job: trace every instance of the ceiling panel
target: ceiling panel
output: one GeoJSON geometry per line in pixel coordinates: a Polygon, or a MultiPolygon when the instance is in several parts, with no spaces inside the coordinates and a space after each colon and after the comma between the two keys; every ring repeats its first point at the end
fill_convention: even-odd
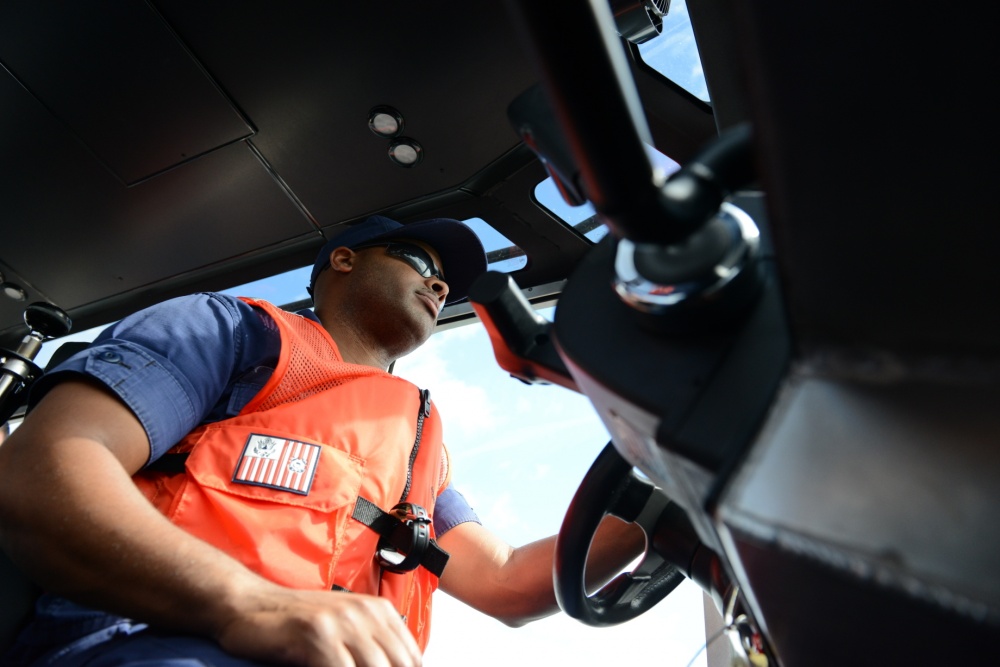
{"type": "Polygon", "coordinates": [[[143,3],[67,3],[39,0],[0,3],[0,60],[14,77],[124,183],[131,184],[251,134],[251,129],[151,7],[143,3]]]}
{"type": "MultiPolygon", "coordinates": [[[[69,311],[101,299],[136,290],[298,238],[320,239],[318,233],[244,143],[233,144],[128,189],[106,169],[12,77],[0,74],[0,149],[5,159],[0,162],[0,199],[3,203],[0,264],[29,285],[29,300],[48,300],[69,311]]],[[[4,300],[0,331],[20,327],[20,306],[4,300]]]]}
{"type": "Polygon", "coordinates": [[[278,5],[274,3],[200,3],[164,2],[159,5],[165,17],[258,129],[254,144],[321,225],[330,225],[457,185],[520,143],[504,115],[509,101],[537,79],[502,4],[485,5],[470,13],[463,3],[329,3],[278,5]],[[387,157],[388,141],[372,134],[366,125],[369,109],[382,104],[394,106],[405,116],[404,134],[417,140],[424,149],[424,161],[412,169],[396,167],[387,157]]]}

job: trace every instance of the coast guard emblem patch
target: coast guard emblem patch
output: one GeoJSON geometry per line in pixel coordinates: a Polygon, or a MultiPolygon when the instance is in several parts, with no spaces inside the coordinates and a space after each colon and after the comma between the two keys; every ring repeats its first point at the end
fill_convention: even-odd
{"type": "Polygon", "coordinates": [[[232,482],[268,487],[304,495],[308,495],[319,459],[321,450],[321,446],[265,435],[251,434],[237,463],[232,482]]]}

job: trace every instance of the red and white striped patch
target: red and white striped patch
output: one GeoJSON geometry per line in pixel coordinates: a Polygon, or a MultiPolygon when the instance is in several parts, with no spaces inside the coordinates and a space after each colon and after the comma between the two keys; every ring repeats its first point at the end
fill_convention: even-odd
{"type": "Polygon", "coordinates": [[[320,456],[321,446],[265,435],[251,434],[237,463],[232,482],[262,486],[291,492],[308,496],[320,456]]]}

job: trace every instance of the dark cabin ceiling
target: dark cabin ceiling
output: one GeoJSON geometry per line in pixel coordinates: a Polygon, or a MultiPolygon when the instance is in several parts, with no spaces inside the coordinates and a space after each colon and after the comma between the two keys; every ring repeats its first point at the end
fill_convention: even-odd
{"type": "MultiPolygon", "coordinates": [[[[537,79],[502,4],[487,4],[468,12],[457,2],[435,4],[164,2],[107,6],[90,3],[6,2],[0,8],[0,124],[2,227],[0,272],[29,293],[25,303],[0,298],[0,336],[8,342],[22,334],[21,312],[27,302],[49,301],[69,311],[78,326],[100,324],[172,294],[225,287],[305,264],[334,226],[377,211],[402,210],[416,216],[435,201],[457,202],[476,194],[455,189],[507,155],[497,182],[529,166],[538,167],[530,156],[517,155],[519,140],[506,119],[507,103],[537,79]],[[386,157],[388,142],[367,129],[368,110],[383,103],[396,107],[405,117],[405,135],[417,139],[426,151],[423,162],[412,170],[395,166],[386,157]]],[[[710,113],[701,127],[711,129],[710,113]]]]}

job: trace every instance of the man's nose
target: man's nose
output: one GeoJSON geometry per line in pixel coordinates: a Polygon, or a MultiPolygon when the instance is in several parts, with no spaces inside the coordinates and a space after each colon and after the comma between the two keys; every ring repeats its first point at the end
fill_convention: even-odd
{"type": "Polygon", "coordinates": [[[438,296],[439,300],[443,303],[449,292],[449,288],[446,282],[435,276],[431,276],[430,278],[425,279],[425,284],[438,296]]]}

